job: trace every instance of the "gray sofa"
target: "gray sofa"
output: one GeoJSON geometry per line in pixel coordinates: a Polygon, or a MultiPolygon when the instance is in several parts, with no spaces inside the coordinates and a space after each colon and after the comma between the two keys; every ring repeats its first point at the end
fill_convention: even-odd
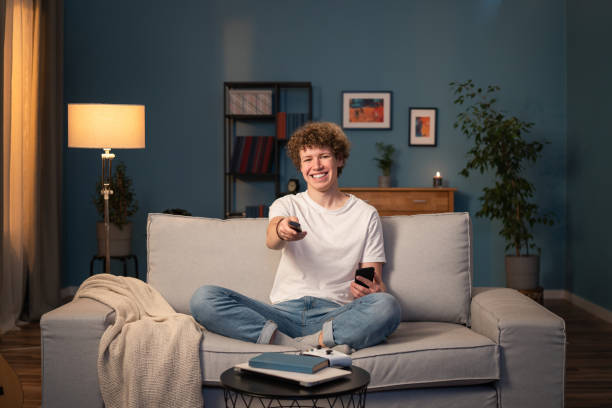
{"type": "MultiPolygon", "coordinates": [[[[535,302],[513,290],[504,288],[472,288],[472,232],[470,217],[467,213],[382,217],[387,261],[384,270],[385,282],[402,305],[402,322],[396,332],[382,344],[355,352],[352,356],[354,364],[368,370],[372,376],[366,404],[370,407],[562,407],[564,400],[565,347],[565,322],[535,302]]],[[[147,281],[160,292],[178,312],[189,313],[189,301],[193,292],[202,284],[214,284],[234,289],[260,300],[267,301],[280,253],[265,248],[266,219],[221,220],[160,214],[150,214],[147,225],[147,281]]],[[[45,314],[41,320],[42,350],[42,401],[44,407],[98,407],[103,405],[98,386],[96,363],[100,336],[113,320],[113,312],[107,306],[88,299],[80,299],[45,314]]],[[[207,407],[225,406],[218,378],[224,370],[262,352],[290,350],[281,346],[252,344],[205,332],[201,347],[204,400],[207,407]]]]}

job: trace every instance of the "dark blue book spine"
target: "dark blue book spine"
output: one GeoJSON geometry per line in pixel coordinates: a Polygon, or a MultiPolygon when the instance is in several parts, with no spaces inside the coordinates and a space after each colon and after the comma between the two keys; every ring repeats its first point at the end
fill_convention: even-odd
{"type": "Polygon", "coordinates": [[[242,149],[244,144],[244,139],[241,137],[236,137],[235,140],[233,148],[232,157],[231,163],[229,171],[232,172],[236,173],[239,171],[241,152],[242,149]]]}

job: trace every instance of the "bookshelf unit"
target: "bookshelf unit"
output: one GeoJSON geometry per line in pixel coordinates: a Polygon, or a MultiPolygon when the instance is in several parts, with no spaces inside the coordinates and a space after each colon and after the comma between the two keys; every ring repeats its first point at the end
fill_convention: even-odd
{"type": "MultiPolygon", "coordinates": [[[[275,196],[270,198],[268,205],[281,194],[280,178],[280,160],[291,131],[301,123],[312,120],[312,86],[310,82],[224,82],[224,218],[245,217],[245,210],[235,207],[236,195],[236,184],[239,179],[242,183],[267,182],[273,183],[275,196]],[[305,106],[298,112],[289,112],[291,92],[305,93],[305,106]],[[251,129],[268,128],[266,136],[253,134],[243,134],[243,125],[251,129]]],[[[252,203],[258,205],[264,203],[252,203]]]]}

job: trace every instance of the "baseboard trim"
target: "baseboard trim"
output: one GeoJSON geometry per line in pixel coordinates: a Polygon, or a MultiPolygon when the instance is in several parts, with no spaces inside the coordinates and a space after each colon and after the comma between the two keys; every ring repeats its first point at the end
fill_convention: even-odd
{"type": "Polygon", "coordinates": [[[606,321],[612,324],[612,312],[581,297],[575,294],[571,294],[571,302],[577,306],[606,321]]]}
{"type": "Polygon", "coordinates": [[[562,299],[566,300],[603,320],[612,324],[612,311],[609,310],[591,302],[566,290],[544,290],[544,299],[562,299]]]}
{"type": "Polygon", "coordinates": [[[571,299],[571,293],[566,290],[560,289],[562,290],[549,290],[545,289],[543,294],[546,299],[561,299],[570,301],[571,299]]]}

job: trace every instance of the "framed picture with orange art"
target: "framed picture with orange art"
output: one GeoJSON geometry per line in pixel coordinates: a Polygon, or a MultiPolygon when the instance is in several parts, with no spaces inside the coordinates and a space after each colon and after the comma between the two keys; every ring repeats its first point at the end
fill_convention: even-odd
{"type": "Polygon", "coordinates": [[[342,127],[345,129],[369,129],[390,130],[392,126],[391,115],[392,92],[388,91],[342,91],[342,127]]]}
{"type": "Polygon", "coordinates": [[[409,142],[409,146],[437,146],[437,108],[410,108],[410,121],[409,142]]]}

